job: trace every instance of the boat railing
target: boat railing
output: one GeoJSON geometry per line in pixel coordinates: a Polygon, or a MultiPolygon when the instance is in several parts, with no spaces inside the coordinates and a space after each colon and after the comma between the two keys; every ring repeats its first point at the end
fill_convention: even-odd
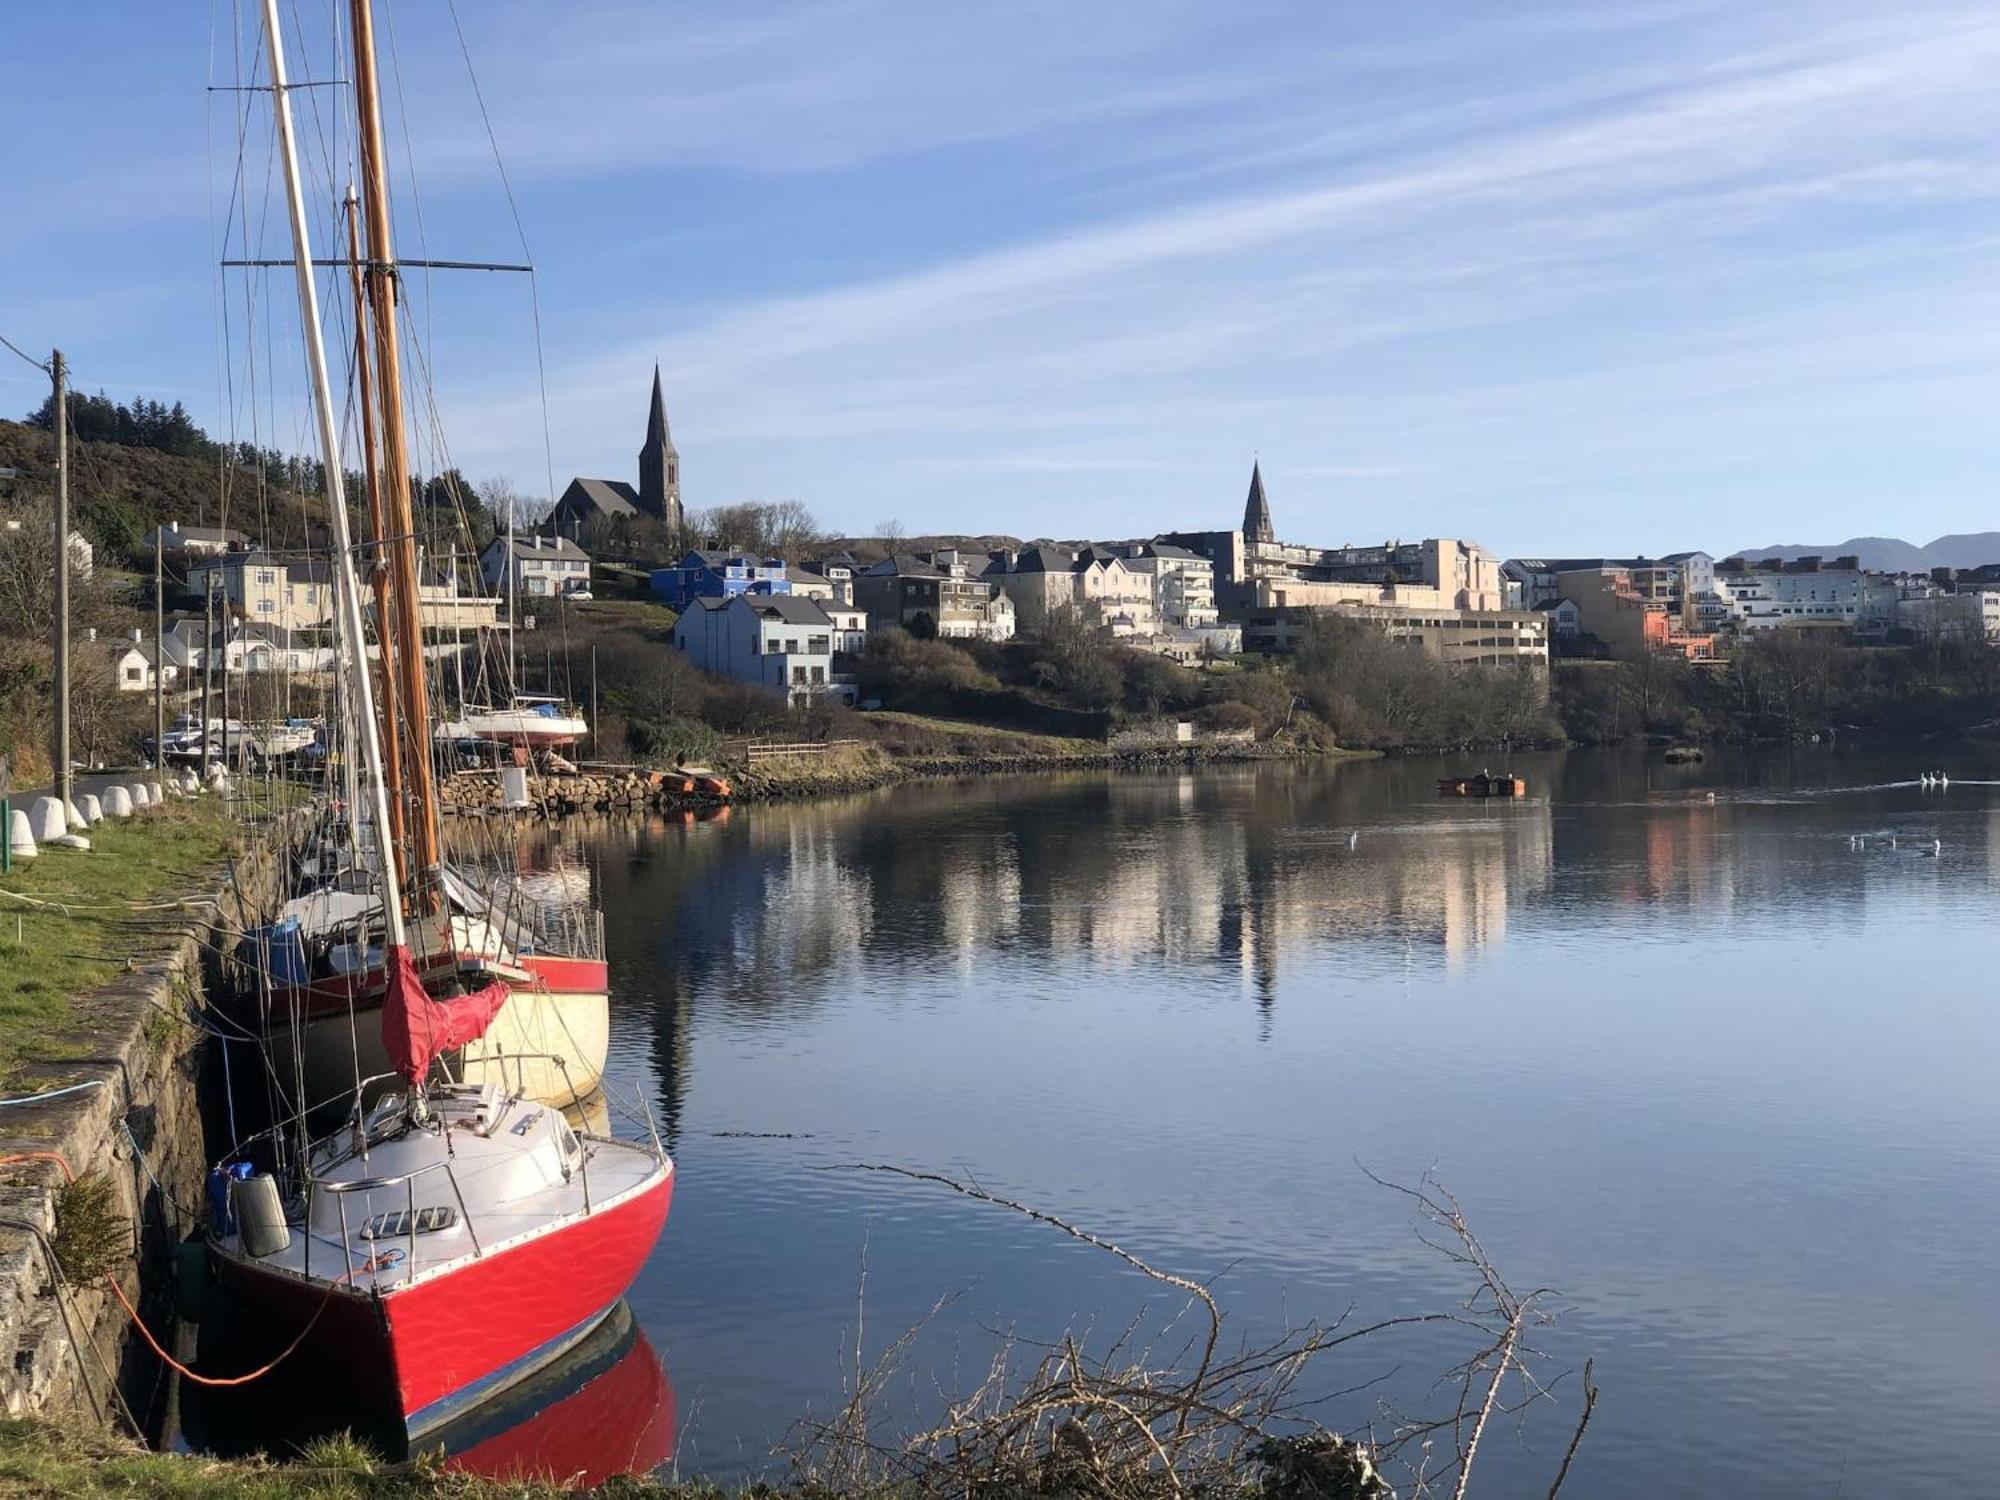
{"type": "MultiPolygon", "coordinates": [[[[303,1275],[311,1276],[310,1260],[313,1238],[313,1193],[322,1191],[334,1197],[340,1223],[340,1241],[344,1258],[343,1275],[351,1274],[351,1235],[345,1209],[346,1195],[356,1192],[374,1192],[402,1186],[406,1189],[406,1219],[408,1274],[415,1276],[418,1218],[415,1197],[416,1179],[442,1170],[457,1202],[460,1222],[464,1224],[471,1240],[475,1257],[484,1256],[477,1232],[449,1159],[425,1164],[409,1172],[341,1181],[308,1178],[304,1220],[305,1240],[303,1275]]],[[[364,1269],[374,1268],[374,1256],[364,1269]]]]}

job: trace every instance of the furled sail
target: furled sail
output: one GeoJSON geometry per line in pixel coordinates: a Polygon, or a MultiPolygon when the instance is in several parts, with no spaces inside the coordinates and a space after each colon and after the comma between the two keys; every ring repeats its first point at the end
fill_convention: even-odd
{"type": "Polygon", "coordinates": [[[469,994],[436,1000],[425,992],[407,946],[391,945],[387,957],[387,981],[381,1013],[382,1036],[391,1065],[414,1086],[422,1084],[431,1063],[439,1054],[459,1048],[481,1037],[508,998],[508,987],[498,979],[469,994]]]}

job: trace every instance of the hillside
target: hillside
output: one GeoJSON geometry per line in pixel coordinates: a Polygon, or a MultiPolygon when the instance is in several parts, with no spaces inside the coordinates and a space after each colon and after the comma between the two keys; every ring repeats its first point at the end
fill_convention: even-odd
{"type": "MultiPolygon", "coordinates": [[[[231,525],[255,535],[264,533],[264,507],[258,499],[256,474],[240,469],[230,472],[226,507],[221,496],[223,476],[216,461],[106,442],[78,443],[71,478],[71,504],[75,525],[105,557],[116,562],[138,551],[142,538],[158,524],[177,519],[190,524],[231,525]]],[[[0,420],[0,468],[18,468],[18,477],[0,480],[0,499],[44,497],[54,493],[54,444],[51,434],[22,423],[0,420]]],[[[269,498],[269,541],[275,546],[303,545],[308,503],[287,492],[274,489],[269,498]]]]}
{"type": "Polygon", "coordinates": [[[1805,556],[1833,557],[1856,555],[1863,568],[1886,571],[1927,571],[1938,566],[1964,570],[2000,561],[2000,530],[1977,533],[1945,535],[1921,546],[1897,538],[1855,537],[1842,542],[1817,545],[1792,544],[1746,549],[1737,554],[1752,562],[1774,558],[1788,561],[1805,556]]]}

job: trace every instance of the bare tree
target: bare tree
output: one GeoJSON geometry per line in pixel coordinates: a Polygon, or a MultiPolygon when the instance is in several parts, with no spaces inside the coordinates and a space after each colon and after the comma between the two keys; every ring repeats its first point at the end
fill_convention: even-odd
{"type": "Polygon", "coordinates": [[[889,553],[893,554],[906,537],[906,531],[903,523],[898,519],[892,517],[875,522],[875,536],[882,542],[889,553]]]}

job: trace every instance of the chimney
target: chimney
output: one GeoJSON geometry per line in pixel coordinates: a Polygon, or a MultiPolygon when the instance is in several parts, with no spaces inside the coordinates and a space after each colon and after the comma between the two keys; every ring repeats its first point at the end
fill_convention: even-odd
{"type": "Polygon", "coordinates": [[[178,536],[181,529],[180,523],[177,519],[169,522],[167,530],[170,535],[178,536]]]}
{"type": "Polygon", "coordinates": [[[143,633],[140,628],[135,627],[130,630],[130,638],[135,643],[141,643],[143,640],[143,633]]]}
{"type": "Polygon", "coordinates": [[[95,642],[97,638],[97,628],[93,626],[85,628],[85,637],[87,642],[95,642]]]}

